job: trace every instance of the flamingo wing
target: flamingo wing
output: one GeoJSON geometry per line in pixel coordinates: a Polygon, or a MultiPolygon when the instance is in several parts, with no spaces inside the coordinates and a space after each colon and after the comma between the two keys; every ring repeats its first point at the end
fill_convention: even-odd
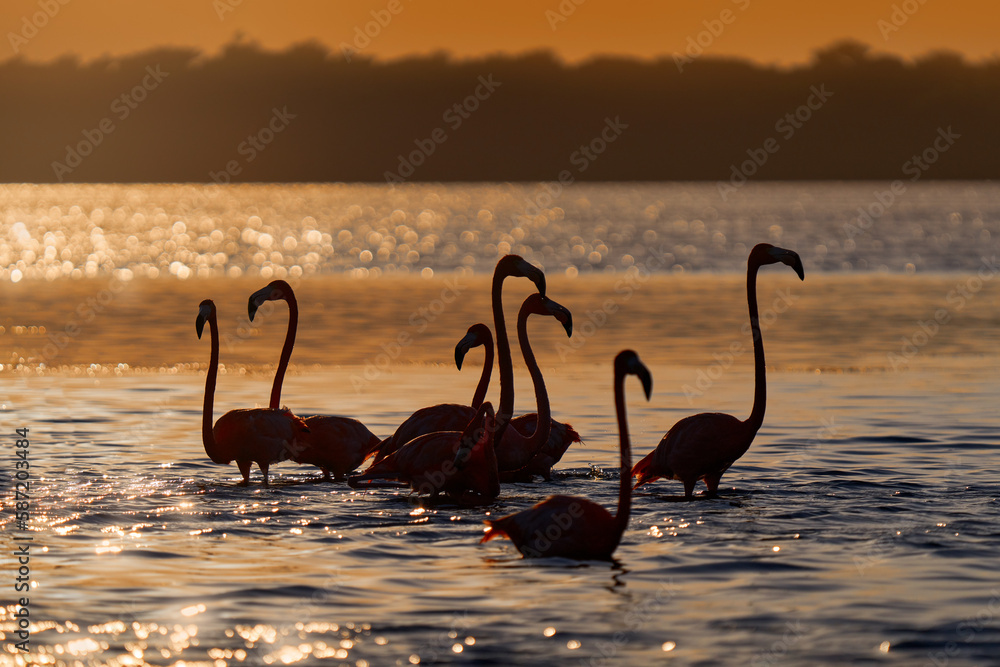
{"type": "Polygon", "coordinates": [[[525,510],[497,519],[487,521],[487,530],[481,542],[486,542],[496,537],[507,536],[524,557],[563,557],[585,560],[610,558],[618,542],[614,519],[606,509],[584,498],[562,495],[555,495],[525,510]]]}
{"type": "Polygon", "coordinates": [[[662,478],[694,482],[714,473],[720,474],[745,452],[749,444],[744,423],[731,415],[720,413],[700,413],[680,420],[670,429],[653,451],[634,466],[632,474],[638,478],[635,487],[662,478]]]}
{"type": "MultiPolygon", "coordinates": [[[[524,467],[501,475],[503,481],[529,481],[532,475],[540,475],[546,480],[551,480],[551,469],[561,458],[572,444],[581,442],[580,436],[571,425],[553,420],[551,422],[550,435],[543,447],[524,467]]],[[[507,470],[526,457],[528,452],[511,453],[511,448],[515,443],[502,440],[498,457],[501,469],[507,470]]],[[[537,427],[538,413],[529,413],[512,419],[508,428],[513,428],[529,439],[537,427]]]]}
{"type": "Polygon", "coordinates": [[[380,441],[366,426],[356,419],[336,416],[312,416],[305,419],[305,423],[310,433],[301,440],[300,447],[291,458],[298,463],[318,466],[328,473],[332,472],[337,479],[342,479],[343,475],[355,469],[373,454],[380,441]]]}
{"type": "Polygon", "coordinates": [[[446,431],[462,431],[475,416],[476,412],[471,406],[456,404],[440,404],[419,409],[398,426],[395,433],[379,443],[375,457],[376,463],[419,436],[431,433],[446,431]]]}
{"type": "Polygon", "coordinates": [[[300,448],[302,439],[308,430],[303,420],[282,409],[257,408],[232,410],[221,416],[214,425],[213,432],[216,442],[224,456],[232,460],[271,463],[288,460],[296,450],[300,448]]]}

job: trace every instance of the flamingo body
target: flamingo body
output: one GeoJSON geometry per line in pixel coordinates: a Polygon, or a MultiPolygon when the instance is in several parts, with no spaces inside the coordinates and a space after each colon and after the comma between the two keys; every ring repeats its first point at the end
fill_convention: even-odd
{"type": "MultiPolygon", "coordinates": [[[[290,457],[296,463],[314,465],[320,467],[326,480],[330,480],[332,472],[336,480],[342,480],[345,474],[357,468],[371,455],[379,444],[379,439],[359,421],[352,418],[336,416],[311,416],[305,420],[309,431],[300,441],[290,457]]],[[[268,301],[285,300],[289,308],[289,320],[284,343],[272,387],[270,407],[275,408],[279,406],[283,381],[291,356],[298,327],[298,313],[297,300],[291,287],[285,280],[275,280],[248,298],[248,315],[252,322],[259,307],[268,301]]]]}
{"type": "MultiPolygon", "coordinates": [[[[529,481],[533,475],[540,475],[547,481],[551,480],[551,469],[561,458],[572,444],[581,442],[580,436],[571,425],[550,419],[551,424],[549,436],[541,451],[534,455],[523,468],[512,470],[518,463],[530,455],[530,451],[513,451],[517,444],[504,439],[498,448],[498,457],[501,469],[501,481],[507,482],[522,481],[529,481]]],[[[513,418],[510,423],[511,428],[527,436],[532,435],[537,427],[538,413],[530,413],[513,418]]]]}
{"type": "Polygon", "coordinates": [[[691,496],[697,480],[705,480],[710,493],[716,492],[721,475],[748,450],[756,431],[750,432],[744,423],[732,415],[721,413],[701,413],[684,418],[673,425],[654,450],[635,465],[631,474],[637,477],[635,488],[660,478],[680,480],[684,486],[686,496],[691,496]]]}
{"type": "Polygon", "coordinates": [[[430,433],[419,436],[372,466],[362,474],[349,478],[351,488],[362,488],[365,482],[380,480],[404,483],[416,492],[435,496],[445,494],[464,504],[489,504],[500,494],[500,488],[493,439],[495,428],[493,408],[490,403],[484,403],[471,422],[465,425],[467,430],[430,433]]]}
{"type": "Polygon", "coordinates": [[[498,519],[488,520],[486,532],[480,542],[485,543],[498,536],[508,537],[524,557],[562,557],[586,560],[597,559],[610,559],[620,541],[629,520],[631,503],[631,453],[624,402],[624,379],[627,374],[635,374],[641,380],[647,401],[651,392],[652,380],[648,370],[633,351],[625,350],[616,355],[614,367],[614,384],[616,413],[619,431],[620,476],[618,509],[615,515],[588,499],[561,495],[555,495],[525,510],[498,519]]]}
{"type": "Polygon", "coordinates": [[[399,426],[394,434],[378,443],[374,462],[378,462],[407,443],[424,434],[442,431],[460,431],[464,429],[477,412],[472,406],[456,404],[439,404],[422,408],[416,411],[399,426]]]}
{"type": "Polygon", "coordinates": [[[320,466],[325,478],[329,480],[332,472],[334,480],[341,481],[346,474],[356,469],[369,457],[373,455],[380,442],[377,436],[356,419],[344,417],[318,415],[309,417],[304,420],[310,432],[291,458],[296,463],[320,466]]]}
{"type": "Polygon", "coordinates": [[[233,410],[224,414],[212,425],[215,392],[219,362],[219,336],[215,303],[206,299],[200,305],[195,327],[200,338],[205,324],[209,323],[211,342],[211,356],[206,381],[202,425],[203,443],[206,453],[213,462],[226,465],[235,460],[243,478],[241,485],[248,485],[252,463],[256,463],[262,472],[264,488],[269,486],[268,470],[271,464],[290,459],[309,432],[305,423],[286,409],[266,408],[233,410]]]}
{"type": "Polygon", "coordinates": [[[715,497],[722,476],[734,462],[746,453],[763,423],[766,406],[766,371],[756,292],[756,280],[759,267],[780,262],[790,266],[803,281],[804,271],[800,257],[795,252],[767,244],[759,244],[752,249],[748,260],[747,277],[747,300],[754,352],[755,376],[754,400],[750,416],[745,421],[724,413],[702,413],[684,418],[672,426],[654,450],[632,468],[632,475],[638,477],[636,487],[661,478],[680,480],[683,484],[685,498],[691,501],[696,483],[704,479],[710,497],[715,497]]]}
{"type": "Polygon", "coordinates": [[[522,512],[488,522],[489,529],[481,540],[481,544],[501,536],[509,538],[525,558],[550,557],[560,557],[584,560],[609,560],[619,541],[614,537],[615,519],[606,509],[587,499],[564,495],[554,495],[522,512]]]}

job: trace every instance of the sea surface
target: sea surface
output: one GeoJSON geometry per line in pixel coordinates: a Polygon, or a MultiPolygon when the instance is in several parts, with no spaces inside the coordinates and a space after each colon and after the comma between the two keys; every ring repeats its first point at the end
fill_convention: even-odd
{"type": "MultiPolygon", "coordinates": [[[[556,190],[549,184],[220,186],[180,185],[0,186],[0,533],[3,551],[0,665],[479,665],[1000,665],[1000,344],[1000,183],[911,183],[886,206],[887,183],[751,183],[723,201],[715,184],[593,184],[556,190]],[[559,463],[553,481],[506,485],[495,504],[472,510],[390,489],[356,491],[288,461],[272,468],[270,489],[208,459],[199,438],[209,343],[194,333],[199,301],[216,301],[223,340],[215,412],[265,405],[288,318],[284,303],[271,303],[250,323],[246,297],[276,277],[290,281],[300,302],[299,333],[282,399],[295,413],[352,415],[383,437],[419,406],[470,400],[481,370],[482,351],[471,351],[461,372],[454,367],[453,347],[473,322],[492,323],[488,284],[497,258],[516,251],[547,271],[548,295],[574,313],[574,337],[546,318],[532,318],[528,332],[545,376],[554,417],[572,424],[584,437],[559,463]],[[653,373],[653,395],[647,403],[633,378],[625,385],[634,458],[647,454],[677,419],[704,410],[749,415],[754,378],[746,308],[746,255],[760,241],[799,251],[805,266],[804,282],[782,264],[763,268],[758,287],[767,363],[768,412],[751,450],[724,475],[719,499],[679,502],[681,483],[662,481],[640,488],[614,563],[523,559],[507,540],[480,544],[485,519],[525,508],[555,492],[584,496],[613,510],[618,496],[618,439],[612,395],[612,356],[634,348],[653,373]],[[19,527],[15,517],[18,428],[28,429],[29,522],[19,527]],[[19,596],[29,596],[30,653],[15,650],[19,596]],[[17,593],[15,548],[30,543],[30,592],[17,593]]],[[[526,279],[508,279],[504,295],[512,339],[515,308],[533,289],[526,279]]],[[[534,411],[534,395],[517,356],[517,413],[534,411]]]]}

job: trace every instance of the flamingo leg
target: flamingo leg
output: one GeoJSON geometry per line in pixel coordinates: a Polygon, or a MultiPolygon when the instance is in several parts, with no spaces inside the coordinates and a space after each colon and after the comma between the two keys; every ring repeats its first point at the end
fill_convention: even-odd
{"type": "Polygon", "coordinates": [[[713,473],[705,475],[704,479],[707,489],[706,498],[714,498],[718,496],[718,488],[723,472],[713,473]]]}
{"type": "Polygon", "coordinates": [[[243,481],[239,483],[239,486],[249,486],[249,480],[252,463],[251,461],[237,461],[238,467],[243,477],[243,481]]]}

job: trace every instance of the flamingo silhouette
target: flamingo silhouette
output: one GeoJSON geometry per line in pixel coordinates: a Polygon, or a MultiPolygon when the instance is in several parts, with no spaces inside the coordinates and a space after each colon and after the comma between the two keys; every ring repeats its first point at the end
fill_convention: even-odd
{"type": "Polygon", "coordinates": [[[632,350],[624,350],[617,355],[614,362],[614,393],[620,443],[620,486],[617,512],[613,517],[606,509],[587,499],[563,495],[552,496],[528,509],[497,519],[486,521],[488,527],[480,543],[502,536],[508,537],[524,557],[561,557],[585,560],[609,560],[619,543],[628,523],[631,503],[631,455],[624,399],[624,379],[627,374],[636,375],[641,381],[647,401],[650,397],[652,380],[649,372],[632,350]]]}
{"type": "Polygon", "coordinates": [[[756,283],[758,269],[762,266],[780,262],[790,266],[803,281],[804,271],[800,257],[793,251],[766,244],[757,244],[749,254],[747,274],[747,294],[755,362],[755,388],[753,406],[749,418],[743,421],[724,413],[701,413],[681,419],[668,431],[654,450],[635,465],[631,475],[638,477],[635,488],[660,478],[677,479],[683,483],[685,499],[692,500],[696,481],[704,479],[708,492],[706,497],[716,497],[721,477],[728,468],[748,450],[764,419],[766,398],[765,360],[758,314],[756,283]]]}
{"type": "MultiPolygon", "coordinates": [[[[570,445],[581,440],[579,435],[570,425],[552,419],[550,425],[550,435],[543,447],[526,465],[516,470],[501,470],[501,482],[530,481],[533,475],[540,475],[546,480],[551,480],[551,469],[561,458],[570,445]]],[[[487,325],[480,323],[470,327],[469,332],[456,347],[456,363],[460,370],[465,354],[473,347],[481,345],[486,347],[487,364],[492,364],[493,354],[492,335],[487,325]]],[[[511,420],[511,428],[519,434],[531,435],[537,427],[538,412],[518,416],[511,420]]],[[[488,372],[489,366],[484,366],[483,374],[473,400],[473,407],[477,407],[485,395],[490,376],[488,372]]],[[[497,446],[498,452],[502,452],[505,459],[503,465],[516,466],[522,458],[511,456],[509,461],[507,452],[518,445],[505,440],[497,446]]],[[[510,431],[504,437],[509,437],[510,431]]]]}
{"type": "MultiPolygon", "coordinates": [[[[499,493],[499,470],[494,445],[500,424],[495,424],[490,438],[489,457],[477,460],[477,464],[492,466],[490,472],[478,472],[478,479],[497,479],[496,486],[467,487],[465,477],[441,473],[452,459],[456,444],[463,436],[458,430],[420,435],[380,461],[373,463],[365,473],[349,478],[349,484],[356,489],[364,482],[374,480],[392,480],[408,484],[416,491],[434,494],[444,490],[454,498],[468,492],[484,502],[491,502],[499,493]]],[[[550,419],[547,396],[542,376],[530,346],[526,328],[528,316],[534,314],[551,316],[561,323],[569,334],[572,330],[572,316],[566,308],[535,292],[524,301],[519,312],[517,325],[523,354],[534,384],[538,405],[539,421],[543,426],[526,439],[526,447],[530,448],[527,457],[528,461],[548,440],[550,419]]],[[[465,430],[478,424],[475,418],[465,430]]],[[[465,468],[473,468],[472,461],[465,468]]],[[[493,414],[491,405],[488,413],[493,414]]]]}
{"type": "MultiPolygon", "coordinates": [[[[301,440],[299,448],[293,452],[291,457],[296,463],[320,466],[326,480],[330,480],[332,472],[336,480],[342,480],[345,474],[357,468],[372,454],[380,439],[359,421],[353,418],[334,416],[312,416],[304,419],[310,434],[301,440]]],[[[283,380],[293,349],[298,323],[298,311],[297,300],[291,287],[285,280],[276,280],[249,296],[248,307],[249,318],[252,322],[258,309],[267,301],[285,300],[289,308],[289,320],[286,335],[272,388],[269,405],[272,409],[279,407],[283,380]]]]}
{"type": "Polygon", "coordinates": [[[377,481],[408,485],[414,491],[435,497],[443,493],[463,505],[469,506],[492,503],[500,492],[494,448],[495,414],[491,403],[484,402],[463,431],[445,431],[420,435],[381,461],[374,464],[363,474],[350,477],[347,482],[353,489],[385,485],[373,483],[377,481]]]}
{"type": "Polygon", "coordinates": [[[219,336],[215,303],[209,299],[200,303],[196,324],[197,335],[201,338],[205,322],[209,324],[211,340],[211,357],[207,376],[204,401],[202,435],[205,451],[213,462],[226,465],[235,460],[243,477],[242,486],[248,485],[252,463],[257,463],[263,475],[263,487],[269,487],[268,472],[270,464],[289,459],[292,451],[296,450],[309,430],[304,422],[286,409],[240,409],[227,412],[212,425],[214,397],[219,363],[219,336]]]}
{"type": "MultiPolygon", "coordinates": [[[[400,425],[394,434],[381,442],[374,460],[378,462],[416,437],[425,433],[447,430],[462,430],[468,422],[471,414],[475,410],[469,410],[469,406],[454,404],[442,404],[418,410],[400,425]]],[[[493,276],[491,292],[494,315],[495,320],[503,324],[502,297],[503,281],[509,277],[525,277],[534,282],[539,294],[544,295],[546,290],[545,276],[543,272],[519,256],[511,254],[501,258],[496,265],[493,276]]],[[[505,371],[512,382],[513,374],[509,343],[505,330],[502,339],[498,336],[497,345],[501,358],[500,366],[501,384],[504,383],[505,371]],[[503,353],[507,355],[506,363],[502,357],[503,353]]],[[[506,424],[496,435],[496,442],[500,442],[506,424]]],[[[483,387],[482,377],[479,385],[483,387]]],[[[458,358],[456,350],[456,363],[458,358]]]]}

